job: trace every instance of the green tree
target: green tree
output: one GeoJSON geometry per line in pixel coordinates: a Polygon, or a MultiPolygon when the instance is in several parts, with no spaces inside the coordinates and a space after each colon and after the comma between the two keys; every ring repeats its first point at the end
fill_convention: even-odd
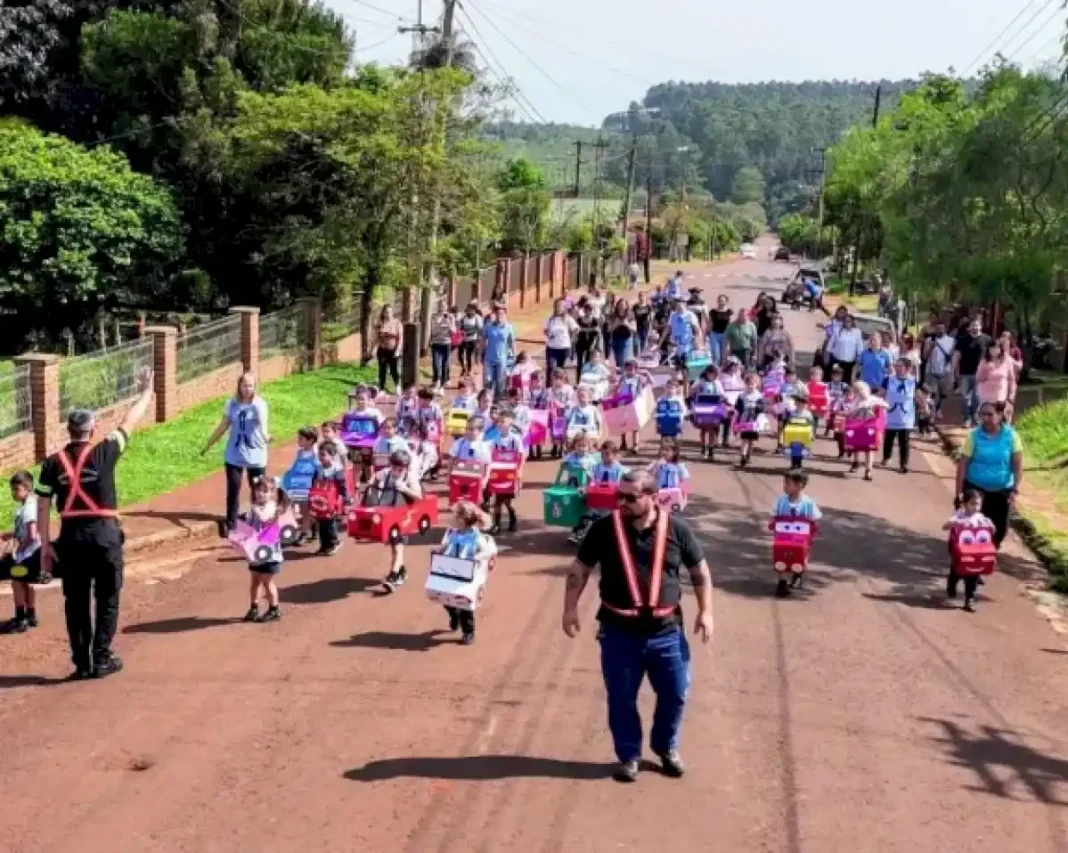
{"type": "Polygon", "coordinates": [[[500,193],[500,209],[502,234],[501,248],[506,251],[531,251],[544,245],[547,234],[551,197],[543,171],[526,158],[515,158],[507,163],[497,176],[497,187],[500,193]]]}

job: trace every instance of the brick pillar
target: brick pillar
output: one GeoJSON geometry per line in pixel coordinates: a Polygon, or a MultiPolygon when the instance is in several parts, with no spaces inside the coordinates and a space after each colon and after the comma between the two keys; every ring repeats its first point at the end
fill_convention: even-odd
{"type": "Polygon", "coordinates": [[[171,419],[178,413],[177,402],[177,328],[169,326],[146,326],[143,332],[143,337],[151,337],[153,342],[153,355],[155,410],[155,419],[157,423],[163,423],[171,419]]]}
{"type": "Polygon", "coordinates": [[[238,306],[230,309],[229,313],[239,315],[241,319],[241,355],[244,372],[257,373],[259,365],[259,319],[260,311],[259,307],[243,306],[238,306]]]}
{"type": "Polygon", "coordinates": [[[320,298],[315,297],[302,297],[295,300],[304,307],[305,330],[307,345],[306,365],[308,369],[317,369],[322,366],[323,361],[321,328],[322,322],[322,311],[320,298]]]}
{"type": "Polygon", "coordinates": [[[15,358],[16,365],[28,365],[30,370],[32,421],[35,444],[35,459],[42,460],[63,443],[63,415],[60,410],[60,357],[50,354],[28,354],[15,358]]]}

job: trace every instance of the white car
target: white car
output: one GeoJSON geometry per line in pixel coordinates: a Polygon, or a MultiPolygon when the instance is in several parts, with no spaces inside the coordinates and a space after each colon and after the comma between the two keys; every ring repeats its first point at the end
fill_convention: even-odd
{"type": "Polygon", "coordinates": [[[753,244],[745,243],[740,246],[740,257],[743,259],[755,260],[757,256],[757,252],[756,248],[753,244]]]}

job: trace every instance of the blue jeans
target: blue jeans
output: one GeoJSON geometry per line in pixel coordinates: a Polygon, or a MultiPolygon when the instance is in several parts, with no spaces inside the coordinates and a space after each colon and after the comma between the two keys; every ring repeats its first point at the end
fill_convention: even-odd
{"type": "Polygon", "coordinates": [[[977,417],[978,399],[975,375],[961,375],[959,378],[959,386],[963,401],[963,412],[966,423],[970,425],[975,423],[977,417]]]}
{"type": "Polygon", "coordinates": [[[440,383],[448,383],[450,370],[449,365],[451,346],[448,344],[431,344],[432,368],[432,380],[435,384],[440,383]]]}
{"type": "Polygon", "coordinates": [[[622,369],[625,363],[632,358],[632,339],[628,338],[624,340],[612,340],[612,351],[615,361],[617,367],[622,369]]]}
{"type": "Polygon", "coordinates": [[[689,646],[681,627],[653,636],[639,634],[605,623],[600,628],[601,663],[608,701],[608,719],[617,759],[621,761],[639,760],[642,753],[642,724],[637,705],[638,693],[646,674],[657,697],[651,734],[651,748],[656,754],[676,749],[683,711],[691,680],[689,646]]]}
{"type": "Polygon", "coordinates": [[[650,328],[647,326],[643,328],[639,326],[636,333],[638,344],[638,355],[645,351],[647,344],[650,328]]]}
{"type": "Polygon", "coordinates": [[[494,401],[498,401],[505,395],[507,386],[507,364],[503,362],[494,362],[486,361],[484,364],[484,387],[492,390],[494,401]]]}
{"type": "Polygon", "coordinates": [[[711,361],[712,364],[718,367],[722,364],[724,352],[724,334],[712,332],[709,336],[709,346],[711,361]]]}

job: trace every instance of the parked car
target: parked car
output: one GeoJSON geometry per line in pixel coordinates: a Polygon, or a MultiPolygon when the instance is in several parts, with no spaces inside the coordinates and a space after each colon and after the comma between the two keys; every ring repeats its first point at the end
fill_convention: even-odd
{"type": "Polygon", "coordinates": [[[740,246],[740,256],[742,259],[755,260],[757,256],[756,248],[753,244],[745,243],[740,246]]]}
{"type": "Polygon", "coordinates": [[[773,260],[777,262],[782,261],[789,262],[791,258],[789,249],[785,246],[779,246],[774,253],[773,260]]]}

